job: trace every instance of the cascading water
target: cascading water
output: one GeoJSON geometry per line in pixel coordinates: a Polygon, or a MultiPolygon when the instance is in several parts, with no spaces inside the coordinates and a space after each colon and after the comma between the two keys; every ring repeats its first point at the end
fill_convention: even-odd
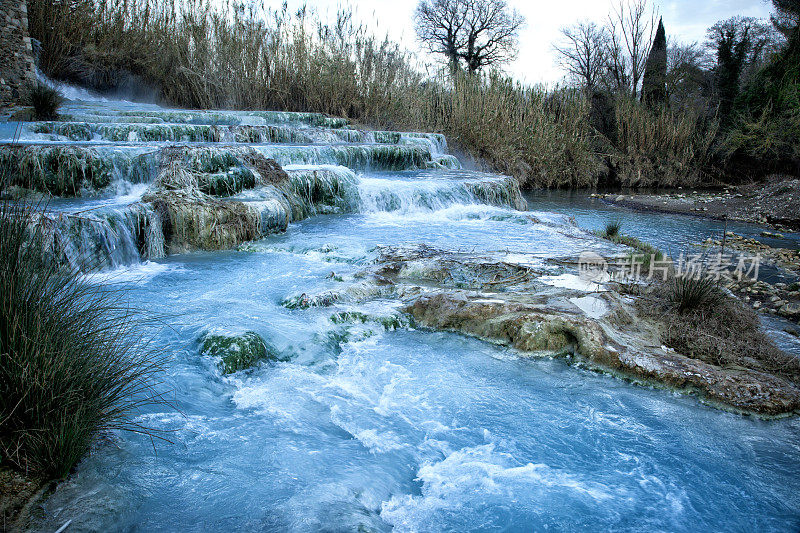
{"type": "Polygon", "coordinates": [[[356,312],[368,316],[398,316],[399,301],[379,299],[302,310],[283,305],[292,296],[338,289],[376,258],[375,246],[423,243],[447,249],[524,255],[531,264],[607,247],[560,215],[527,211],[516,183],[505,177],[462,171],[439,135],[354,130],[345,121],[307,113],[181,111],[123,102],[71,102],[65,107],[66,123],[27,124],[20,148],[1,149],[51,187],[75,183],[69,198],[50,202],[57,234],[72,259],[88,257],[106,269],[96,281],[115,280],[130,287],[131,304],[166,318],[167,325],[148,325],[159,351],[167,356],[164,379],[178,410],[156,409],[139,415],[138,423],[165,432],[168,444],[129,434],[114,435],[115,446],[100,445],[48,499],[38,528],[54,530],[71,520],[71,530],[443,531],[448,530],[796,530],[800,522],[800,424],[794,419],[763,421],[708,408],[692,397],[640,386],[549,358],[525,359],[510,350],[453,334],[383,326],[378,322],[340,323],[337,313],[356,312]],[[192,173],[205,172],[200,188],[231,190],[214,205],[240,201],[256,218],[261,238],[230,251],[198,252],[166,256],[163,213],[146,199],[174,142],[187,147],[192,173]],[[198,339],[208,333],[240,333],[248,330],[262,335],[287,360],[224,376],[211,356],[202,355],[198,339]],[[250,187],[247,172],[235,166],[245,150],[276,159],[290,177],[284,188],[250,187]],[[43,162],[55,159],[75,161],[53,174],[43,162]],[[87,187],[86,169],[102,190],[87,187]]]}

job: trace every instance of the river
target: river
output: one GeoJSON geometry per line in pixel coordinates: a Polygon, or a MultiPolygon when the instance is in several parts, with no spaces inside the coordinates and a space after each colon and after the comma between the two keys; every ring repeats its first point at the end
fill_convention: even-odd
{"type": "MultiPolygon", "coordinates": [[[[527,212],[494,201],[490,206],[467,183],[489,183],[502,178],[462,169],[437,136],[392,138],[391,146],[420,149],[432,165],[392,157],[390,166],[374,156],[376,138],[318,118],[287,114],[191,113],[121,102],[71,101],[65,111],[73,123],[94,126],[79,140],[54,133],[36,133],[36,124],[26,124],[20,143],[93,146],[105,157],[144,153],[171,140],[142,141],[142,131],[119,133],[121,126],[156,124],[174,132],[180,126],[250,125],[285,136],[250,144],[275,157],[292,173],[325,168],[353,184],[352,206],[289,224],[287,229],[231,251],[189,253],[151,259],[115,240],[107,269],[93,275],[97,283],[116,283],[129,288],[131,304],[163,320],[146,331],[167,359],[162,385],[175,407],[152,407],[136,421],[162,432],[167,441],[122,432],[99,444],[48,500],[38,528],[52,530],[71,520],[69,531],[529,531],[550,530],[623,531],[797,531],[800,521],[800,422],[794,418],[767,421],[716,410],[691,396],[638,385],[556,359],[529,359],[511,350],[454,334],[404,328],[388,331],[377,325],[335,324],[330,316],[340,310],[395,313],[400,302],[380,299],[325,308],[289,309],[282,304],[288,297],[336,288],[375,258],[375,246],[419,242],[448,249],[508,252],[543,259],[614,249],[583,230],[599,228],[612,217],[623,218],[623,230],[664,247],[682,247],[719,233],[718,224],[697,218],[637,213],[611,208],[582,195],[529,194],[527,212]],[[292,359],[225,376],[199,349],[202,334],[255,331],[292,359]]],[[[53,209],[102,215],[138,202],[153,174],[119,174],[109,195],[52,202],[53,209]]],[[[787,335],[785,347],[797,348],[787,335]]]]}

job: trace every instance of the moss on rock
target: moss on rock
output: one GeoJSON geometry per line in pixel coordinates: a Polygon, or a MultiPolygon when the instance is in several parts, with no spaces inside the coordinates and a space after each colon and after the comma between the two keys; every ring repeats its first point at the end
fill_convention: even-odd
{"type": "Polygon", "coordinates": [[[60,196],[77,196],[85,189],[97,190],[110,185],[114,169],[113,164],[106,158],[100,157],[96,151],[89,148],[56,146],[52,147],[32,146],[6,146],[0,150],[0,166],[9,170],[12,185],[60,196]]]}
{"type": "Polygon", "coordinates": [[[207,334],[202,338],[201,354],[219,358],[218,366],[223,374],[230,374],[251,368],[261,361],[284,361],[288,359],[282,356],[275,348],[271,346],[257,333],[249,331],[239,335],[227,335],[207,334]]]}
{"type": "Polygon", "coordinates": [[[375,323],[381,325],[386,331],[391,331],[403,328],[412,327],[412,321],[409,317],[401,315],[370,315],[365,313],[354,311],[345,311],[333,314],[330,318],[334,324],[357,323],[365,324],[368,323],[375,323]]]}

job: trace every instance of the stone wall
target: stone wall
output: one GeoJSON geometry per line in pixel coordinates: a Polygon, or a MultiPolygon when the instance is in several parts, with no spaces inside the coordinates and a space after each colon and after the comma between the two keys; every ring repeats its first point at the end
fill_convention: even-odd
{"type": "Polygon", "coordinates": [[[31,85],[36,82],[36,77],[31,40],[28,31],[28,22],[26,0],[0,0],[0,107],[17,104],[31,85]]]}

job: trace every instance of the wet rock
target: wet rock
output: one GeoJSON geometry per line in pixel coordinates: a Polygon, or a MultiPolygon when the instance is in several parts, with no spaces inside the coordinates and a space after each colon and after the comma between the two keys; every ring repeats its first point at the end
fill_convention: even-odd
{"type": "Polygon", "coordinates": [[[201,340],[201,353],[220,359],[218,365],[223,374],[229,374],[250,368],[262,361],[283,361],[288,359],[271,346],[257,333],[249,331],[239,335],[227,335],[207,334],[201,340]]]}
{"type": "Polygon", "coordinates": [[[708,401],[741,411],[769,415],[777,415],[797,410],[800,406],[800,390],[786,380],[768,374],[747,369],[725,369],[660,348],[655,349],[653,340],[613,331],[609,326],[580,316],[558,313],[540,307],[502,301],[487,301],[459,292],[420,297],[404,309],[422,326],[459,332],[531,353],[545,352],[577,355],[603,368],[628,377],[699,393],[708,401]]]}
{"type": "Polygon", "coordinates": [[[782,316],[789,318],[795,318],[800,316],[800,304],[796,303],[787,303],[780,307],[779,312],[782,316]]]}
{"type": "Polygon", "coordinates": [[[369,323],[375,323],[381,325],[385,330],[390,331],[404,328],[413,327],[413,322],[408,316],[400,315],[373,315],[355,311],[344,311],[331,315],[331,321],[335,324],[358,323],[364,324],[369,323]]]}

